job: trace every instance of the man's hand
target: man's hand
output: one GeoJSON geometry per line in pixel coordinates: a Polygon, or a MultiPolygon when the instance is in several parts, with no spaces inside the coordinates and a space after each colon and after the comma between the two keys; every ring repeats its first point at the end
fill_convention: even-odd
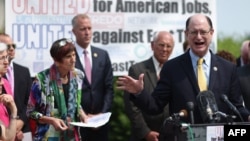
{"type": "Polygon", "coordinates": [[[140,74],[139,79],[140,80],[136,80],[129,76],[127,76],[119,77],[117,81],[117,89],[122,90],[124,90],[128,92],[133,94],[137,94],[141,92],[144,88],[144,81],[143,83],[144,74],[140,74]]]}
{"type": "Polygon", "coordinates": [[[148,141],[158,141],[159,139],[158,140],[159,136],[159,133],[154,131],[150,131],[146,136],[145,139],[148,141]]]}
{"type": "Polygon", "coordinates": [[[24,136],[22,131],[17,131],[15,141],[23,141],[21,140],[25,137],[24,136]]]}

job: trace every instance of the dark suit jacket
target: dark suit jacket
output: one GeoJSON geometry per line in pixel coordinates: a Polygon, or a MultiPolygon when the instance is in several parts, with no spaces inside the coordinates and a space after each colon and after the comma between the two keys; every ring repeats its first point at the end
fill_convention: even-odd
{"type": "Polygon", "coordinates": [[[237,67],[241,67],[241,56],[236,59],[236,63],[237,67]]]}
{"type": "MultiPolygon", "coordinates": [[[[84,111],[88,114],[94,114],[101,113],[110,112],[113,100],[113,72],[110,59],[108,54],[107,51],[91,46],[92,56],[92,78],[91,86],[87,80],[86,73],[85,76],[82,91],[82,99],[81,104],[84,111]]],[[[97,141],[101,140],[106,141],[108,140],[108,124],[105,124],[107,125],[101,127],[97,130],[93,130],[90,128],[82,128],[81,131],[81,136],[82,136],[84,140],[97,141]]],[[[76,57],[76,68],[80,69],[81,70],[85,73],[83,66],[80,61],[78,54],[76,57]]]]}
{"type": "MultiPolygon", "coordinates": [[[[92,55],[92,81],[91,86],[89,83],[86,76],[84,79],[84,83],[82,97],[82,106],[86,113],[94,114],[98,113],[102,113],[111,111],[111,107],[113,99],[113,73],[111,63],[109,56],[107,52],[101,49],[91,46],[92,55]]],[[[81,70],[85,73],[84,69],[79,59],[79,57],[77,54],[76,59],[76,68],[80,69],[81,70]]]]}
{"type": "Polygon", "coordinates": [[[18,113],[19,118],[24,121],[24,126],[22,131],[25,132],[31,131],[29,126],[28,121],[26,114],[26,109],[29,96],[31,86],[32,82],[30,73],[28,68],[25,67],[20,65],[13,62],[14,81],[14,100],[17,107],[18,113]]]}
{"type": "Polygon", "coordinates": [[[244,103],[247,109],[250,110],[250,65],[245,65],[247,66],[240,67],[238,68],[238,72],[240,83],[241,88],[242,92],[242,96],[243,96],[244,103]]]}
{"type": "MultiPolygon", "coordinates": [[[[182,110],[187,108],[187,102],[192,101],[194,104],[194,123],[203,123],[200,112],[197,105],[196,98],[199,92],[199,88],[192,64],[191,59],[189,51],[184,54],[166,62],[161,70],[160,79],[151,97],[145,94],[148,92],[144,91],[136,97],[134,96],[130,97],[137,103],[139,107],[148,112],[155,114],[160,113],[166,104],[169,103],[170,114],[174,113],[178,113],[182,110]]],[[[238,77],[237,78],[236,66],[229,62],[211,53],[211,67],[210,74],[209,85],[208,89],[214,93],[215,99],[218,106],[218,110],[227,114],[232,114],[230,109],[221,99],[221,94],[227,94],[228,98],[237,108],[241,114],[243,118],[247,121],[249,113],[242,104],[243,102],[238,77]]],[[[189,117],[181,119],[185,122],[191,123],[189,117]]]]}
{"type": "MultiPolygon", "coordinates": [[[[159,132],[164,120],[168,115],[169,117],[168,110],[168,106],[164,107],[164,112],[158,115],[149,115],[141,111],[138,107],[134,105],[132,101],[130,101],[129,97],[130,93],[124,92],[125,111],[131,122],[132,129],[131,134],[131,139],[130,141],[134,140],[137,141],[144,138],[149,131],[157,131],[159,132]]],[[[138,79],[140,74],[144,72],[144,87],[147,92],[151,93],[154,89],[158,80],[157,81],[157,76],[152,57],[151,58],[147,60],[136,64],[130,67],[129,72],[129,76],[131,76],[136,79],[138,79]]]]}

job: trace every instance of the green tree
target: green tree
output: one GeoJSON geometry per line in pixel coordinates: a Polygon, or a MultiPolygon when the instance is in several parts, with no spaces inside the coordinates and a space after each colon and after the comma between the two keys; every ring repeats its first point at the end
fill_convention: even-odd
{"type": "Polygon", "coordinates": [[[223,36],[225,35],[218,36],[217,43],[217,50],[224,50],[228,51],[233,54],[236,58],[240,56],[240,51],[241,45],[244,40],[250,40],[250,34],[247,34],[243,36],[236,35],[234,36],[223,36]]]}
{"type": "Polygon", "coordinates": [[[118,77],[116,76],[114,79],[114,99],[113,103],[111,119],[110,118],[111,124],[109,137],[110,139],[110,141],[125,141],[129,140],[130,130],[130,122],[128,118],[125,113],[123,98],[123,91],[119,90],[116,89],[116,81],[118,77]]]}

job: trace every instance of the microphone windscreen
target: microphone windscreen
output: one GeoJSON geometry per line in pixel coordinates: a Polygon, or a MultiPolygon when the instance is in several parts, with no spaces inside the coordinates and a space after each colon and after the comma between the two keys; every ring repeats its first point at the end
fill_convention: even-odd
{"type": "Polygon", "coordinates": [[[179,112],[180,117],[187,117],[188,115],[188,114],[187,110],[184,109],[179,112]]]}
{"type": "Polygon", "coordinates": [[[226,95],[222,94],[221,97],[221,98],[225,103],[228,99],[228,97],[226,95]]]}
{"type": "Polygon", "coordinates": [[[187,107],[189,111],[193,111],[194,109],[194,103],[192,102],[187,102],[187,107]]]}
{"type": "Polygon", "coordinates": [[[212,122],[213,118],[213,114],[217,111],[218,111],[218,109],[216,101],[214,95],[212,91],[206,90],[208,91],[203,91],[198,94],[196,98],[197,98],[197,104],[199,108],[200,112],[202,118],[204,123],[208,122],[208,123],[212,122]]]}

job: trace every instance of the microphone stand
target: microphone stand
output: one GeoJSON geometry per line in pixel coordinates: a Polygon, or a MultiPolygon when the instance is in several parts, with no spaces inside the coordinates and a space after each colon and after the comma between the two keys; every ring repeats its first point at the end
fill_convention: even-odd
{"type": "Polygon", "coordinates": [[[178,141],[184,139],[184,136],[181,131],[181,126],[180,117],[176,115],[172,115],[171,117],[166,118],[160,131],[159,140],[160,141],[167,141],[165,140],[174,141],[178,141]]]}
{"type": "Polygon", "coordinates": [[[227,124],[231,125],[232,124],[234,123],[234,119],[236,119],[236,116],[234,115],[228,115],[222,112],[218,111],[214,113],[213,117],[216,117],[214,118],[216,121],[220,121],[221,117],[225,118],[227,122],[227,124]],[[219,118],[218,116],[219,114],[219,118]]]}
{"type": "Polygon", "coordinates": [[[232,125],[234,123],[234,119],[237,117],[234,115],[228,115],[227,119],[227,123],[230,125],[232,125]]]}
{"type": "Polygon", "coordinates": [[[187,107],[189,111],[190,115],[190,118],[191,124],[194,124],[194,115],[193,114],[194,106],[193,102],[189,101],[188,103],[187,101],[187,107]]]}

